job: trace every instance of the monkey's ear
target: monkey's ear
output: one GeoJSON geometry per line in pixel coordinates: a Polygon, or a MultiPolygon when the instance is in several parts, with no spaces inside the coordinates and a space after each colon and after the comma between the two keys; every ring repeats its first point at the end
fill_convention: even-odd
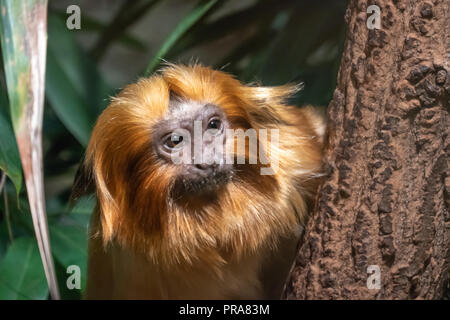
{"type": "Polygon", "coordinates": [[[70,198],[70,205],[74,205],[82,196],[94,193],[96,192],[95,181],[92,173],[92,169],[86,166],[85,158],[83,157],[82,161],[76,173],[71,193],[70,198]]]}

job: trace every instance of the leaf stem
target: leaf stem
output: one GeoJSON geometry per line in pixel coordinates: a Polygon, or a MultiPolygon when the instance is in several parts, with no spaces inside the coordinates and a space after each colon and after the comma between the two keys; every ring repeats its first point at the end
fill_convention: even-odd
{"type": "Polygon", "coordinates": [[[6,179],[6,174],[3,170],[2,172],[2,176],[0,180],[0,193],[1,193],[5,185],[6,179]]]}
{"type": "Polygon", "coordinates": [[[2,171],[2,176],[0,182],[0,192],[1,194],[3,190],[3,194],[5,213],[5,218],[9,239],[11,244],[14,240],[11,224],[10,217],[8,202],[6,188],[6,173],[2,171]]]}

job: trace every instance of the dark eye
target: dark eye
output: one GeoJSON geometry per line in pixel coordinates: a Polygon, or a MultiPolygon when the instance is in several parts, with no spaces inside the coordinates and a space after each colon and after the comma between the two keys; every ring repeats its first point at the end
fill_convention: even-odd
{"type": "Polygon", "coordinates": [[[218,119],[212,119],[208,122],[207,129],[214,129],[219,130],[221,127],[221,121],[218,119]]]}
{"type": "Polygon", "coordinates": [[[164,142],[164,146],[169,149],[173,149],[179,147],[183,141],[183,136],[175,133],[174,133],[169,136],[169,138],[168,136],[164,142]]]}

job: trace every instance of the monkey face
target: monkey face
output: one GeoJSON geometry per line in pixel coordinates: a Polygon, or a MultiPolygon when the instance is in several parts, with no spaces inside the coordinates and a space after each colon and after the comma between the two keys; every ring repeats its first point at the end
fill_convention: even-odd
{"type": "Polygon", "coordinates": [[[232,175],[233,167],[231,163],[227,163],[225,154],[227,140],[226,133],[230,126],[225,112],[219,107],[213,104],[187,100],[171,97],[167,115],[155,125],[152,138],[154,151],[157,155],[158,159],[175,168],[175,180],[171,192],[171,197],[187,197],[207,193],[212,193],[229,181],[232,175]]]}

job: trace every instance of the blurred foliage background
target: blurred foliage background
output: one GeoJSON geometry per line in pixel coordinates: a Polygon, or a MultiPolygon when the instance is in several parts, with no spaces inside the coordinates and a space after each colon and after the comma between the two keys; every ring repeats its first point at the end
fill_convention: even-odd
{"type": "MultiPolygon", "coordinates": [[[[310,104],[326,106],[331,99],[335,85],[345,33],[344,17],[346,2],[333,0],[312,1],[308,0],[117,0],[49,0],[48,19],[48,39],[43,140],[46,202],[52,248],[62,299],[80,299],[84,288],[86,271],[88,221],[95,199],[83,198],[72,209],[68,203],[72,183],[97,116],[107,105],[110,97],[127,84],[157,69],[162,61],[189,63],[195,61],[232,73],[243,82],[255,82],[267,85],[278,85],[290,82],[304,82],[305,88],[291,101],[297,105],[310,104]],[[68,265],[79,265],[82,273],[82,290],[69,290],[66,285],[68,265]],[[81,30],[69,30],[66,26],[66,7],[75,4],[81,8],[81,30]]],[[[0,299],[47,299],[48,289],[34,235],[19,157],[10,118],[3,65],[0,61],[0,299]]]]}

